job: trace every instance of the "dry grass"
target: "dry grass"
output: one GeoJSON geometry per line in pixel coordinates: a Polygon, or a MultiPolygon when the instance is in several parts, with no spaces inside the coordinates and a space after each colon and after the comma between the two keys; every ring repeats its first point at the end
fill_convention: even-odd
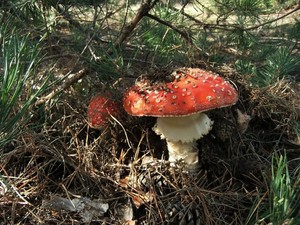
{"type": "Polygon", "coordinates": [[[253,111],[257,113],[259,117],[272,119],[277,124],[277,128],[285,131],[291,134],[293,133],[291,123],[299,119],[300,111],[299,103],[300,99],[300,84],[283,79],[265,88],[257,89],[252,91],[252,100],[258,104],[253,107],[253,111]]]}

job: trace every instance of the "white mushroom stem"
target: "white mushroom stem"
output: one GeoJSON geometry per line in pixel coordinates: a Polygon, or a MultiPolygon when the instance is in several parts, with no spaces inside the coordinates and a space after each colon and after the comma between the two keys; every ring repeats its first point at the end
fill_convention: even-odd
{"type": "Polygon", "coordinates": [[[198,163],[198,150],[196,146],[196,141],[186,143],[182,143],[181,141],[174,142],[172,141],[167,141],[167,145],[169,154],[169,161],[171,162],[175,162],[179,160],[183,160],[186,163],[190,165],[193,165],[198,163]]]}
{"type": "Polygon", "coordinates": [[[193,115],[178,117],[161,117],[157,119],[157,122],[153,129],[156,133],[156,134],[160,135],[162,139],[166,139],[169,153],[169,162],[175,162],[179,160],[183,160],[188,166],[196,166],[199,160],[198,157],[198,150],[196,146],[196,141],[201,138],[205,135],[211,130],[213,122],[206,114],[203,113],[193,114],[193,115]]]}

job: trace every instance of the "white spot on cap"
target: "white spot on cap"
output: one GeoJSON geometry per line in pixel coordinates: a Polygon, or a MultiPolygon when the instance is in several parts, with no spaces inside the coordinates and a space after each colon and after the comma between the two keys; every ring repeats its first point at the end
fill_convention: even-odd
{"type": "Polygon", "coordinates": [[[212,96],[208,96],[205,98],[209,101],[210,101],[214,98],[212,96]]]}

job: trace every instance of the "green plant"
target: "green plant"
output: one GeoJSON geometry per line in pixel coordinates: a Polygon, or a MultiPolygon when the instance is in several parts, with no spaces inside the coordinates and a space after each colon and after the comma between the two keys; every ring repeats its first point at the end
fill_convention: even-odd
{"type": "Polygon", "coordinates": [[[24,120],[29,119],[30,115],[28,112],[29,108],[33,105],[37,97],[47,89],[46,81],[40,82],[36,69],[39,61],[39,57],[38,44],[32,44],[29,39],[29,35],[22,37],[14,30],[10,32],[4,27],[0,27],[1,50],[1,56],[0,63],[1,61],[0,88],[0,147],[1,147],[11,140],[20,130],[20,126],[24,120]]]}
{"type": "Polygon", "coordinates": [[[260,69],[259,67],[253,77],[253,82],[258,85],[260,86],[264,86],[269,85],[279,80],[279,79],[288,78],[293,78],[293,74],[297,71],[299,70],[300,65],[300,61],[298,60],[298,56],[293,55],[292,53],[292,49],[288,47],[280,47],[276,49],[274,49],[273,53],[268,55],[265,60],[265,65],[263,65],[260,69]]]}
{"type": "Polygon", "coordinates": [[[275,225],[290,224],[288,225],[296,224],[300,224],[300,219],[298,214],[300,209],[300,204],[299,206],[300,198],[300,186],[299,188],[300,177],[296,174],[300,171],[296,171],[296,173],[290,175],[288,168],[288,164],[286,156],[279,155],[280,157],[274,156],[272,160],[272,174],[270,186],[269,208],[265,214],[265,216],[258,222],[269,222],[269,224],[275,225]],[[296,179],[293,181],[294,177],[296,179]]]}
{"type": "Polygon", "coordinates": [[[10,1],[4,0],[6,1],[2,1],[2,3],[0,6],[0,15],[4,15],[5,19],[9,17],[10,24],[14,24],[14,26],[23,27],[34,27],[34,29],[42,29],[46,27],[45,20],[46,20],[45,16],[46,10],[45,12],[46,6],[46,2],[38,0],[28,0],[10,1]]]}
{"type": "MultiPolygon", "coordinates": [[[[137,40],[139,45],[142,43],[146,48],[152,52],[152,53],[148,59],[154,62],[156,59],[158,63],[165,64],[170,63],[170,61],[181,62],[184,60],[186,52],[186,47],[183,40],[178,33],[166,25],[155,21],[151,18],[144,17],[142,21],[138,31],[139,37],[137,40]]],[[[152,14],[158,18],[179,28],[184,27],[182,17],[178,12],[172,10],[163,4],[158,4],[153,10],[152,14]]]]}

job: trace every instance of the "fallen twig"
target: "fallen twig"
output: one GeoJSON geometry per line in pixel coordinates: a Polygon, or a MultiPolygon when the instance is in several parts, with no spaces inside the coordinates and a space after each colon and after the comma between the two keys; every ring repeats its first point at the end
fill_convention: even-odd
{"type": "Polygon", "coordinates": [[[64,83],[53,90],[52,91],[51,93],[43,97],[41,97],[38,101],[37,99],[36,105],[39,105],[44,103],[48,101],[55,96],[60,93],[64,90],[68,88],[79,80],[83,78],[86,74],[86,69],[83,69],[78,72],[74,75],[70,74],[74,71],[74,69],[77,65],[81,57],[86,50],[89,46],[95,35],[94,33],[87,42],[80,55],[75,62],[73,68],[59,81],[64,82],[64,83]]]}
{"type": "Polygon", "coordinates": [[[36,105],[40,105],[48,101],[58,94],[62,92],[64,90],[68,88],[73,84],[77,82],[79,80],[83,78],[87,73],[86,74],[86,69],[82,69],[75,74],[69,74],[64,80],[63,84],[59,86],[50,92],[48,95],[44,96],[37,100],[36,105]]]}

